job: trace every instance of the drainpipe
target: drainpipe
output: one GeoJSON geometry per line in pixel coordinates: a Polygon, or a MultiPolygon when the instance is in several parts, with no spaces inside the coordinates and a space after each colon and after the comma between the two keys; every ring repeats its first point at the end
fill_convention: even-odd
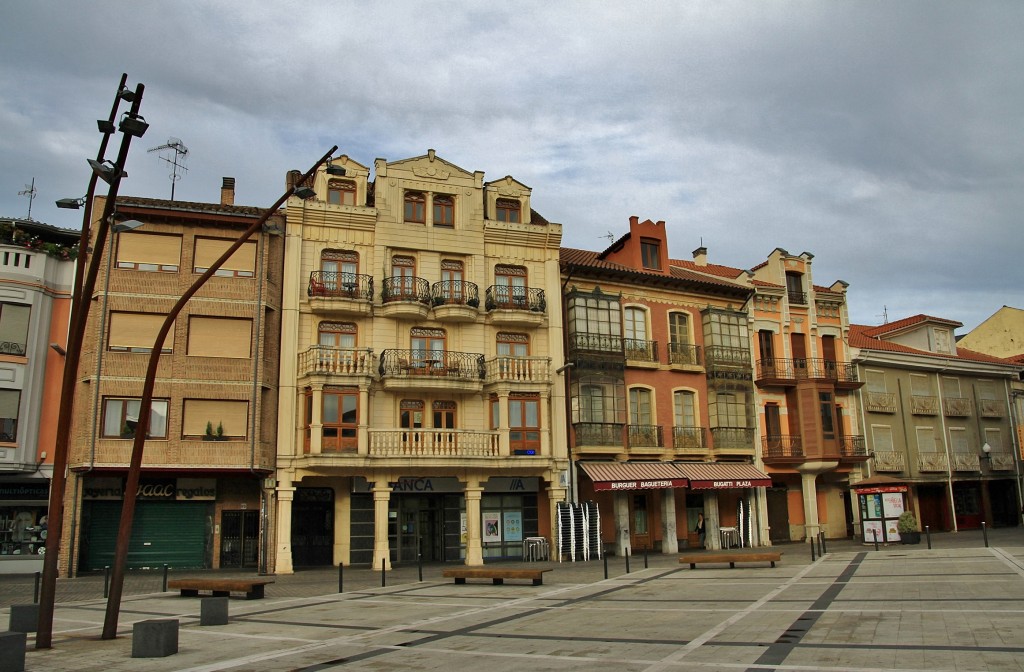
{"type": "Polygon", "coordinates": [[[268,251],[270,233],[263,232],[260,237],[258,254],[256,312],[255,320],[253,356],[253,377],[250,406],[251,410],[250,427],[250,458],[249,471],[251,476],[256,477],[259,495],[259,505],[260,524],[258,530],[258,550],[257,570],[259,574],[266,574],[267,539],[264,528],[267,516],[265,490],[262,483],[262,476],[255,471],[255,453],[257,442],[257,429],[262,426],[257,420],[257,412],[259,399],[261,360],[261,331],[264,310],[262,302],[265,281],[264,261],[268,251]]]}
{"type": "Polygon", "coordinates": [[[943,402],[945,397],[942,393],[941,380],[940,374],[945,368],[935,373],[937,385],[936,389],[939,395],[940,401],[939,413],[942,427],[943,443],[947,460],[947,481],[949,501],[952,520],[953,532],[958,532],[958,527],[956,519],[956,512],[953,489],[951,462],[951,457],[947,437],[947,431],[943,402]]]}

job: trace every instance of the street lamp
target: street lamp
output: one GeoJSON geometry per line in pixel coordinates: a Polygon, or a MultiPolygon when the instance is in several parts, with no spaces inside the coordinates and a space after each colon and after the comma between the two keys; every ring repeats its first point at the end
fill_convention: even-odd
{"type": "Polygon", "coordinates": [[[85,197],[80,198],[63,198],[55,201],[56,206],[61,209],[73,209],[77,210],[85,204],[85,197]]]}
{"type": "MultiPolygon", "coordinates": [[[[165,340],[177,316],[191,298],[252,235],[262,230],[265,223],[292,196],[307,198],[313,195],[312,188],[295,186],[290,188],[255,222],[238,237],[183,294],[169,311],[155,340],[151,353],[141,395],[139,420],[135,429],[130,462],[124,490],[123,506],[119,523],[117,540],[101,639],[112,639],[116,638],[120,603],[123,590],[124,574],[134,515],[145,440],[149,427],[153,394],[158,364],[165,340]]],[[[319,167],[331,157],[338,146],[334,146],[293,184],[300,185],[310,178],[319,167]]]]}
{"type": "Polygon", "coordinates": [[[72,292],[71,313],[56,432],[48,512],[48,535],[46,541],[39,605],[39,615],[35,645],[38,650],[51,648],[58,560],[63,531],[64,513],[64,500],[67,478],[67,457],[74,403],[74,396],[82,343],[90,305],[87,299],[92,294],[98,272],[99,255],[88,255],[92,217],[92,207],[97,181],[106,170],[105,166],[110,163],[111,170],[110,179],[102,178],[110,185],[103,215],[99,220],[101,227],[96,236],[97,249],[102,249],[119,187],[132,137],[131,133],[124,133],[116,162],[111,163],[105,159],[108,142],[115,130],[113,124],[126,91],[131,95],[131,114],[138,115],[145,87],[140,82],[133,93],[126,88],[127,73],[122,76],[108,119],[96,122],[103,136],[96,159],[89,162],[91,166],[95,163],[101,170],[94,169],[90,178],[86,194],[79,205],[84,207],[83,222],[72,292]]]}

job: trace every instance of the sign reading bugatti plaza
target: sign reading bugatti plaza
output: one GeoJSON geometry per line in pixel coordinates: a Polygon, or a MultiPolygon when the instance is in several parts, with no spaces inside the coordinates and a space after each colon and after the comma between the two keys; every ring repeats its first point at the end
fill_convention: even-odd
{"type": "Polygon", "coordinates": [[[734,489],[771,486],[771,477],[749,464],[708,463],[636,462],[581,462],[580,466],[592,481],[595,491],[612,491],[672,488],[709,489],[734,489]]]}

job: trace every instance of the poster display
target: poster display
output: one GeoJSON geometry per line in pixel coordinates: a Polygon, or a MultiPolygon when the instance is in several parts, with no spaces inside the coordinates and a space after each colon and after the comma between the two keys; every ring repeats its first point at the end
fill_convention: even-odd
{"type": "Polygon", "coordinates": [[[876,539],[875,535],[877,532],[877,540],[882,543],[885,539],[882,521],[878,520],[864,520],[863,523],[864,537],[864,541],[868,543],[873,543],[876,539]]]}
{"type": "Polygon", "coordinates": [[[523,540],[522,523],[522,511],[506,511],[504,514],[504,539],[508,542],[517,542],[523,540]]]}
{"type": "Polygon", "coordinates": [[[490,512],[483,512],[482,517],[483,524],[482,529],[483,530],[482,539],[483,543],[500,543],[502,539],[501,530],[501,520],[500,513],[492,511],[490,512]]]}
{"type": "Polygon", "coordinates": [[[877,531],[877,541],[883,543],[890,543],[900,541],[897,522],[900,516],[905,510],[904,499],[905,486],[872,488],[871,490],[858,492],[865,543],[873,543],[877,531]]]}

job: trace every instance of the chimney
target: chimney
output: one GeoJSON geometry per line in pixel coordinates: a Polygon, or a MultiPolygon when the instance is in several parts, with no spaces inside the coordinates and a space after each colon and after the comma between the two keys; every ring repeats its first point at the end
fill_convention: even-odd
{"type": "Polygon", "coordinates": [[[693,251],[693,257],[694,261],[697,266],[707,266],[708,263],[707,258],[707,247],[701,246],[693,251]]]}
{"type": "Polygon", "coordinates": [[[235,178],[231,177],[223,177],[220,201],[221,205],[234,205],[235,189],[235,178]]]}

